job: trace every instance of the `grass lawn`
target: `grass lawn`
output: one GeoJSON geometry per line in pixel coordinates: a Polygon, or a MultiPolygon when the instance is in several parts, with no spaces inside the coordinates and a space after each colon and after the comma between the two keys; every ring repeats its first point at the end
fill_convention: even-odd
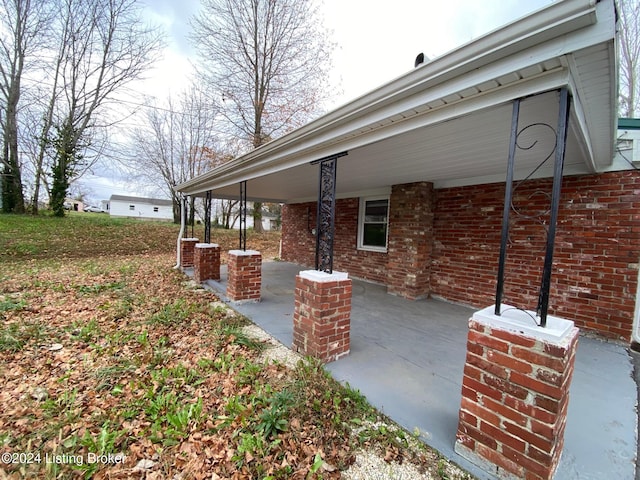
{"type": "MultiPolygon", "coordinates": [[[[61,218],[0,215],[0,478],[78,478],[211,479],[414,478],[379,472],[379,476],[358,477],[351,467],[362,448],[376,452],[388,462],[410,462],[429,479],[470,478],[379,415],[358,392],[335,382],[318,363],[308,358],[293,365],[277,361],[265,361],[265,350],[274,347],[249,335],[246,319],[216,300],[215,295],[188,281],[181,272],[174,270],[177,227],[173,224],[110,219],[107,215],[83,213],[61,218]]],[[[260,250],[265,258],[277,256],[279,233],[251,234],[246,246],[260,250]]],[[[236,247],[237,232],[214,230],[211,238],[225,250],[236,247]]]]}

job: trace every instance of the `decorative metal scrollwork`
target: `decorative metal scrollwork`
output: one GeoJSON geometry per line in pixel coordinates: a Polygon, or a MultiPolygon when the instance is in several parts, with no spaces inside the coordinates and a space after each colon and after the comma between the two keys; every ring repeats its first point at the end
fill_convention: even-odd
{"type": "Polygon", "coordinates": [[[496,293],[495,314],[500,316],[504,282],[507,244],[511,242],[509,234],[510,225],[515,224],[509,213],[514,212],[518,218],[532,221],[541,225],[545,233],[545,256],[536,312],[537,318],[532,319],[542,327],[546,327],[556,226],[559,206],[570,103],[567,88],[561,88],[559,98],[558,125],[556,129],[545,123],[534,123],[518,130],[519,111],[521,99],[516,99],[513,105],[512,122],[502,227],[501,243],[496,293]],[[532,150],[538,143],[537,139],[526,145],[520,143],[521,137],[525,132],[529,133],[535,127],[540,127],[550,132],[554,137],[553,147],[544,158],[523,180],[513,183],[515,157],[517,150],[532,150]],[[553,183],[551,192],[537,190],[525,197],[526,204],[530,206],[533,199],[540,195],[545,198],[544,209],[533,213],[524,213],[524,207],[519,207],[514,199],[514,193],[540,169],[551,157],[555,157],[554,164],[553,183]]]}
{"type": "Polygon", "coordinates": [[[336,171],[337,158],[333,158],[320,163],[320,172],[319,199],[317,209],[316,267],[316,269],[330,273],[332,273],[333,267],[333,250],[334,236],[335,214],[335,193],[336,171]]]}
{"type": "MultiPolygon", "coordinates": [[[[523,179],[517,182],[513,187],[511,200],[509,204],[511,209],[516,214],[515,218],[510,216],[510,232],[519,220],[529,220],[540,225],[545,241],[548,236],[548,227],[547,220],[550,215],[552,198],[551,192],[539,189],[527,195],[523,199],[518,199],[517,191],[520,187],[525,186],[527,181],[549,161],[553,157],[557,147],[557,132],[550,124],[537,122],[520,129],[516,136],[515,143],[516,149],[524,151],[532,150],[540,143],[537,139],[525,146],[520,143],[521,136],[538,127],[539,132],[537,136],[550,135],[553,140],[551,149],[537,166],[523,179]],[[535,211],[535,206],[539,204],[544,209],[535,211]],[[544,197],[541,202],[535,200],[539,197],[544,197]],[[524,213],[533,210],[533,213],[524,213]]],[[[511,238],[509,238],[509,243],[513,243],[511,238]]]]}
{"type": "Polygon", "coordinates": [[[332,273],[333,269],[333,253],[335,222],[336,194],[336,181],[337,159],[348,154],[347,152],[343,152],[312,162],[312,164],[320,163],[319,188],[318,195],[317,212],[316,247],[315,264],[316,270],[332,273]]]}

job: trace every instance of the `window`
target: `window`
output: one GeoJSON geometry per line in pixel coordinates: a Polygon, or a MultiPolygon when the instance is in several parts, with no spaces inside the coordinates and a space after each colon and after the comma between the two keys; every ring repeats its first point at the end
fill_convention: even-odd
{"type": "Polygon", "coordinates": [[[360,198],[360,204],[358,230],[358,249],[385,252],[387,252],[388,216],[389,201],[388,197],[376,198],[360,198]]]}
{"type": "Polygon", "coordinates": [[[129,210],[131,211],[135,210],[135,205],[129,205],[129,210]]]}
{"type": "Polygon", "coordinates": [[[159,207],[155,207],[154,206],[153,211],[157,213],[158,211],[159,213],[159,207]]]}

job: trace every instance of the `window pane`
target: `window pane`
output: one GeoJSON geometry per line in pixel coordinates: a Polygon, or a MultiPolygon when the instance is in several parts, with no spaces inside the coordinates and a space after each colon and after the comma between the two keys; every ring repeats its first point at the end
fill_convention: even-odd
{"type": "Polygon", "coordinates": [[[367,223],[371,222],[382,223],[387,223],[388,200],[375,200],[373,201],[367,201],[365,205],[365,215],[364,222],[367,223]]]}
{"type": "Polygon", "coordinates": [[[386,247],[386,223],[365,223],[363,226],[363,245],[367,246],[386,247]]]}

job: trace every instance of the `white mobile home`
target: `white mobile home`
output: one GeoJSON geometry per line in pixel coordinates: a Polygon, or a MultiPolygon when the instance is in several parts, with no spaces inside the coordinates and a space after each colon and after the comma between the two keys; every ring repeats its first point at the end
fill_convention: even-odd
{"type": "Polygon", "coordinates": [[[112,195],[109,200],[108,211],[112,217],[124,217],[148,220],[165,220],[169,221],[173,220],[173,210],[171,200],[138,197],[118,195],[112,195]]]}

